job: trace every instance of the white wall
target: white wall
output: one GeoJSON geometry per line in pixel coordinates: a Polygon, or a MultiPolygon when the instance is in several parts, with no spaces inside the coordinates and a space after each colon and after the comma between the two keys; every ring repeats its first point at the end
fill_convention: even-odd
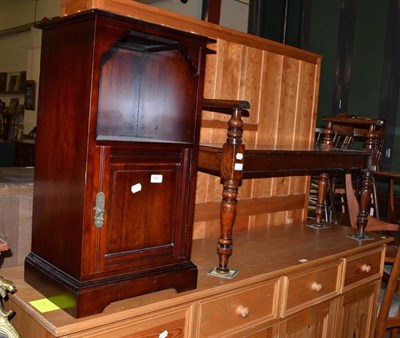
{"type": "MultiPolygon", "coordinates": [[[[220,25],[238,30],[243,32],[247,32],[247,28],[249,8],[249,0],[221,0],[221,8],[220,25]]],[[[184,4],[179,0],[138,0],[136,1],[160,8],[173,11],[181,14],[201,19],[202,7],[202,0],[188,0],[186,4],[184,4]]]]}
{"type": "Polygon", "coordinates": [[[202,4],[202,0],[189,0],[185,5],[179,0],[136,0],[139,2],[156,7],[163,9],[172,11],[184,15],[189,16],[200,19],[201,18],[202,4]]]}
{"type": "Polygon", "coordinates": [[[221,0],[221,8],[220,25],[238,30],[242,32],[247,32],[248,23],[249,5],[249,0],[221,0]]]}
{"type": "MultiPolygon", "coordinates": [[[[13,30],[18,27],[39,21],[45,17],[53,17],[59,15],[60,11],[60,0],[0,0],[0,72],[15,73],[23,71],[27,71],[27,80],[35,80],[37,87],[39,83],[40,63],[41,31],[35,28],[19,33],[13,33],[7,34],[7,30],[13,30]]],[[[26,110],[24,120],[24,133],[28,133],[36,124],[36,111],[26,110]]],[[[24,101],[23,95],[8,94],[0,96],[0,99],[8,105],[11,97],[18,97],[22,105],[24,101]]]]}
{"type": "Polygon", "coordinates": [[[60,0],[0,0],[0,31],[11,28],[38,21],[45,17],[51,18],[60,14],[60,0]]]}

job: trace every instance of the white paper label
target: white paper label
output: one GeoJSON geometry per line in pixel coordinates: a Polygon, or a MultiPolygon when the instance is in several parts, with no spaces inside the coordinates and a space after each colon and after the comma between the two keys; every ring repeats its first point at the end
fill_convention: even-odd
{"type": "Polygon", "coordinates": [[[242,160],[243,158],[243,153],[237,153],[236,156],[237,161],[238,160],[242,160]]]}
{"type": "Polygon", "coordinates": [[[163,175],[152,174],[150,180],[151,183],[162,183],[163,179],[163,175]]]}
{"type": "Polygon", "coordinates": [[[243,164],[241,163],[235,163],[234,168],[234,170],[241,171],[243,168],[243,164]]]}
{"type": "Polygon", "coordinates": [[[168,331],[166,330],[164,331],[163,332],[159,334],[159,338],[164,338],[168,337],[168,331]]]}
{"type": "Polygon", "coordinates": [[[136,184],[131,186],[131,192],[134,194],[142,190],[142,185],[139,183],[136,184]]]}

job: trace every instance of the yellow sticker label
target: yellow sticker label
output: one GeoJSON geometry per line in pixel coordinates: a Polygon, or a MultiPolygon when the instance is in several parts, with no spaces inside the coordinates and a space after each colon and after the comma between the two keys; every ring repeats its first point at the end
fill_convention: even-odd
{"type": "Polygon", "coordinates": [[[48,312],[60,309],[60,308],[48,299],[46,298],[42,299],[28,302],[32,305],[32,306],[42,313],[48,312]]]}

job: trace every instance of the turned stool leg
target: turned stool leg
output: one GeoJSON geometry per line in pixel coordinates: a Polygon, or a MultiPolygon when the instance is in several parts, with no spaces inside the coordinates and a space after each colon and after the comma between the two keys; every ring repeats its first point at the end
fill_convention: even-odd
{"type": "Polygon", "coordinates": [[[218,273],[225,274],[229,273],[228,263],[229,259],[232,254],[232,236],[234,223],[236,216],[237,199],[238,191],[238,183],[234,180],[226,180],[223,184],[223,197],[221,205],[220,219],[221,225],[220,238],[218,242],[217,252],[219,257],[219,264],[216,270],[218,273]]]}
{"type": "Polygon", "coordinates": [[[216,270],[217,274],[226,275],[230,273],[228,266],[229,259],[232,254],[232,236],[236,213],[238,190],[243,178],[243,171],[245,147],[242,143],[243,126],[243,122],[241,118],[241,109],[235,108],[232,112],[231,118],[228,122],[227,140],[223,147],[223,153],[221,161],[221,179],[223,188],[220,217],[221,230],[217,248],[217,252],[219,257],[219,264],[216,270]]]}
{"type": "Polygon", "coordinates": [[[363,239],[367,237],[365,233],[365,229],[367,225],[368,221],[369,211],[371,201],[372,183],[372,172],[368,170],[364,170],[362,173],[362,181],[360,201],[360,208],[359,213],[357,217],[357,238],[363,239]]]}
{"type": "Polygon", "coordinates": [[[318,189],[318,196],[316,208],[315,212],[316,216],[316,224],[322,224],[322,220],[324,212],[326,200],[327,191],[329,180],[329,175],[326,173],[321,173],[319,178],[318,189]]]}

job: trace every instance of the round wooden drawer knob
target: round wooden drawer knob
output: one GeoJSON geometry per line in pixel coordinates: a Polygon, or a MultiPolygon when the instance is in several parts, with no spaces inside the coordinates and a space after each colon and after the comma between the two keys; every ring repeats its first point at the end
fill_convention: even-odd
{"type": "Polygon", "coordinates": [[[364,266],[363,264],[361,268],[362,272],[364,272],[369,273],[371,270],[371,266],[366,264],[364,264],[364,266]]]}
{"type": "Polygon", "coordinates": [[[237,314],[244,318],[247,318],[248,317],[250,312],[249,308],[248,308],[244,306],[240,305],[237,309],[237,314]]]}
{"type": "Polygon", "coordinates": [[[314,282],[311,287],[311,289],[317,292],[320,292],[322,289],[322,284],[318,283],[319,282],[314,282]]]}

